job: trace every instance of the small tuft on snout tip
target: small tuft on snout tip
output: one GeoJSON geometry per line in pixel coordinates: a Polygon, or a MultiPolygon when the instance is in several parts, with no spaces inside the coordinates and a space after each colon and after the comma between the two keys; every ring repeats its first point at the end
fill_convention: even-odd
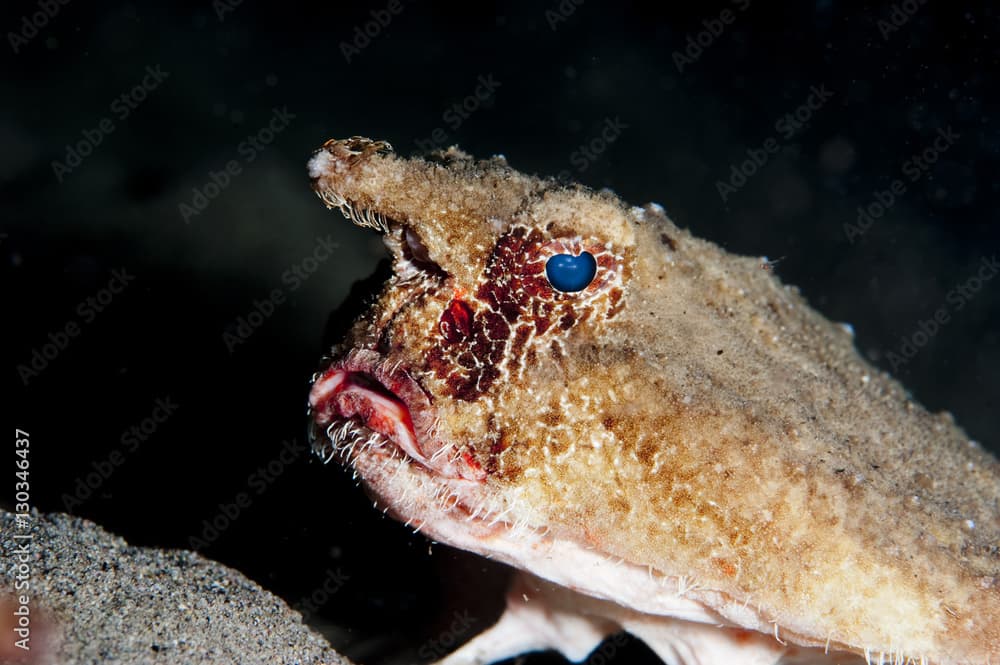
{"type": "Polygon", "coordinates": [[[374,155],[385,155],[393,152],[392,145],[385,141],[377,141],[363,137],[356,136],[345,139],[331,139],[325,142],[322,147],[314,152],[308,163],[308,170],[310,178],[314,182],[320,178],[340,173],[354,166],[360,161],[374,155]]]}
{"type": "Polygon", "coordinates": [[[321,148],[314,152],[307,165],[313,189],[329,208],[338,208],[346,217],[359,226],[375,229],[387,234],[390,228],[383,214],[369,207],[370,203],[360,202],[353,197],[358,196],[364,201],[366,197],[354,190],[351,170],[364,160],[377,155],[385,155],[393,152],[392,146],[387,141],[376,141],[363,137],[356,136],[346,139],[329,139],[321,148]]]}
{"type": "Polygon", "coordinates": [[[325,149],[321,149],[316,151],[309,160],[307,164],[308,173],[311,180],[316,180],[330,172],[332,165],[333,159],[329,152],[325,149]]]}

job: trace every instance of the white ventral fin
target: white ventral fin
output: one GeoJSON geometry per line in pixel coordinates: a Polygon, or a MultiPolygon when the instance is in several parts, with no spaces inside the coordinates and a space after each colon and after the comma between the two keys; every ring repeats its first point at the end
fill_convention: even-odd
{"type": "Polygon", "coordinates": [[[572,662],[582,662],[606,637],[625,630],[642,640],[668,665],[857,665],[865,659],[849,654],[826,653],[821,649],[802,649],[784,646],[770,635],[749,631],[639,613],[610,602],[584,595],[523,572],[517,572],[508,591],[506,610],[496,624],[435,665],[486,665],[530,652],[555,650],[572,662]]]}

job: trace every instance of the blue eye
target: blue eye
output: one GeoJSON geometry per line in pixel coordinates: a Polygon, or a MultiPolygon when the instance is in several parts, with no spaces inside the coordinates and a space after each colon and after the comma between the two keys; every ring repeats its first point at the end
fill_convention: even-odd
{"type": "Polygon", "coordinates": [[[548,259],[546,263],[546,274],[550,283],[556,290],[564,292],[577,292],[586,288],[592,281],[596,273],[597,263],[593,255],[588,252],[584,252],[577,256],[569,254],[557,254],[548,259]]]}

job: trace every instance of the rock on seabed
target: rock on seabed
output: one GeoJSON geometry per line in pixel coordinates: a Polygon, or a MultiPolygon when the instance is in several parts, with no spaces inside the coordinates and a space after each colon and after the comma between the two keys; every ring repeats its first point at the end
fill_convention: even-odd
{"type": "Polygon", "coordinates": [[[0,631],[0,662],[73,664],[142,663],[260,663],[350,665],[348,660],[333,650],[325,639],[302,623],[301,616],[284,602],[238,572],[189,551],[134,547],[89,521],[62,514],[32,515],[31,541],[17,540],[13,536],[29,532],[15,527],[15,515],[0,510],[0,631]],[[31,650],[27,652],[14,646],[19,594],[29,595],[31,650]],[[29,541],[30,589],[15,591],[19,547],[29,541]]]}

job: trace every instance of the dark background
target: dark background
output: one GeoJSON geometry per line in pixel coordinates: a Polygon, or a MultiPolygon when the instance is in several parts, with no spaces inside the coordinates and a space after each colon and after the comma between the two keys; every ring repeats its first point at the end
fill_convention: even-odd
{"type": "MultiPolygon", "coordinates": [[[[11,420],[31,434],[33,502],[41,511],[69,511],[96,521],[135,544],[198,549],[237,568],[294,604],[314,593],[331,570],[347,580],[308,617],[346,654],[363,662],[391,662],[454,635],[463,640],[492,620],[502,572],[412,534],[375,512],[348,475],[297,452],[280,461],[283,442],[305,443],[304,402],[328,314],[383,255],[377,237],[327,210],[309,189],[304,162],[325,140],[358,134],[388,140],[404,155],[430,140],[435,129],[477,156],[502,153],[521,171],[568,175],[594,187],[609,187],[629,202],[660,201],[678,224],[735,252],[780,259],[774,269],[831,319],[853,323],[860,350],[880,366],[942,306],[951,318],[896,374],[930,410],[950,410],[973,438],[996,451],[998,435],[1000,280],[985,282],[958,311],[946,296],[1000,248],[997,219],[1000,138],[997,9],[966,2],[856,3],[711,3],[655,9],[632,3],[558,2],[450,5],[407,1],[383,28],[372,21],[389,3],[324,3],[320,9],[290,4],[186,2],[161,7],[74,1],[60,6],[30,38],[34,1],[6,5],[0,121],[4,318],[11,420]],[[772,136],[782,149],[724,203],[715,184],[772,136]],[[897,177],[908,187],[864,235],[850,242],[843,229],[897,177]],[[904,177],[903,165],[948,126],[960,136],[915,183],[904,177]],[[834,95],[787,141],[774,124],[806,101],[814,85],[834,95]],[[282,278],[330,233],[340,246],[298,289],[282,278]],[[275,288],[286,297],[246,340],[227,346],[225,337],[275,288]],[[74,321],[81,329],[38,374],[25,378],[17,368],[74,321]],[[121,438],[152,414],[156,398],[168,398],[179,406],[140,446],[126,447],[121,438]],[[116,269],[135,277],[91,322],[77,308],[107,285],[116,269]],[[734,19],[681,69],[674,57],[728,7],[734,19]],[[480,76],[501,84],[456,127],[448,108],[475,93],[480,76]],[[625,127],[583,170],[577,151],[615,119],[625,127]],[[169,74],[123,117],[121,96],[141,84],[149,66],[169,74]],[[284,108],[294,117],[264,145],[244,144],[284,108]],[[52,165],[89,137],[101,140],[69,173],[52,165]],[[204,529],[243,493],[249,501],[219,534],[204,529]],[[195,205],[195,190],[215,194],[201,212],[185,220],[181,204],[195,205]],[[348,59],[342,50],[368,22],[374,35],[348,59]],[[231,159],[241,171],[216,191],[210,185],[231,159]],[[466,607],[476,626],[461,631],[466,607]],[[114,131],[98,131],[106,117],[114,131]]],[[[649,656],[641,645],[629,645],[623,663],[649,656]]],[[[1,495],[9,507],[13,485],[1,495]]]]}

